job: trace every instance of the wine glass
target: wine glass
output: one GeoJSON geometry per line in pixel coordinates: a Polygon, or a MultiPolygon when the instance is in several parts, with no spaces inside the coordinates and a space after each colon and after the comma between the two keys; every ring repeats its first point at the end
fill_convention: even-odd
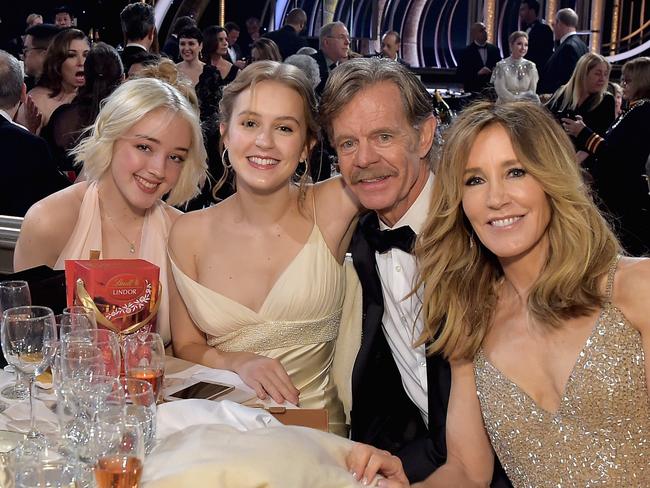
{"type": "Polygon", "coordinates": [[[64,316],[70,317],[70,321],[72,325],[78,325],[88,329],[97,329],[96,317],[92,309],[81,306],[74,306],[70,307],[66,307],[61,314],[64,316]]]}
{"type": "Polygon", "coordinates": [[[150,453],[154,446],[156,429],[156,403],[151,384],[146,381],[133,378],[120,378],[119,383],[119,390],[114,392],[106,398],[105,405],[119,405],[124,401],[125,411],[126,414],[133,417],[139,421],[144,438],[144,443],[146,454],[150,453]]]}
{"type": "Polygon", "coordinates": [[[44,372],[51,363],[54,353],[53,344],[56,340],[56,330],[54,314],[50,308],[37,306],[24,306],[7,309],[3,314],[0,334],[3,353],[8,362],[26,375],[29,379],[30,427],[26,437],[26,442],[37,451],[41,449],[44,436],[36,429],[33,405],[34,394],[33,390],[35,377],[44,372]]]}
{"type": "MultiPolygon", "coordinates": [[[[31,297],[29,287],[27,281],[18,280],[16,281],[4,281],[0,282],[0,314],[10,308],[31,305],[31,297]]],[[[26,384],[26,380],[20,372],[16,370],[16,378],[14,384],[7,386],[0,391],[0,395],[11,400],[23,400],[27,398],[28,394],[28,390],[26,384]]],[[[0,404],[3,411],[6,407],[6,404],[0,404]]]]}
{"type": "Polygon", "coordinates": [[[122,363],[121,362],[121,353],[119,339],[118,335],[111,331],[106,329],[90,329],[76,328],[67,335],[67,343],[85,343],[94,345],[101,352],[105,366],[105,370],[104,374],[113,376],[116,378],[120,377],[122,363]]]}
{"type": "Polygon", "coordinates": [[[138,421],[128,415],[124,415],[119,418],[113,418],[109,421],[100,421],[95,429],[94,436],[91,442],[96,449],[97,459],[94,468],[95,479],[97,488],[111,488],[115,487],[130,488],[137,488],[142,474],[144,455],[144,445],[143,434],[138,421]]]}
{"type": "Polygon", "coordinates": [[[147,381],[151,384],[156,402],[162,401],[162,386],[164,373],[165,353],[164,344],[160,335],[155,333],[136,334],[126,337],[124,344],[124,360],[126,376],[147,381]]]}

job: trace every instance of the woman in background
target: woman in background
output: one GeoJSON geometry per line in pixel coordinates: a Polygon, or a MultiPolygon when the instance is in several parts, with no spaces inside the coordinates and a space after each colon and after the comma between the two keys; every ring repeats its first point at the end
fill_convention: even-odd
{"type": "Polygon", "coordinates": [[[595,189],[606,211],[614,217],[614,226],[625,250],[634,255],[645,255],[650,253],[650,197],[645,177],[647,161],[650,155],[650,66],[650,57],[639,57],[626,63],[622,69],[623,98],[629,103],[629,107],[602,136],[589,127],[579,115],[575,120],[567,118],[562,119],[566,132],[576,138],[578,148],[594,156],[596,160],[591,171],[594,178],[595,189]]]}
{"type": "Polygon", "coordinates": [[[28,94],[36,109],[28,108],[28,104],[22,105],[17,115],[17,121],[28,128],[34,133],[39,134],[42,129],[49,121],[50,117],[56,108],[73,100],[77,94],[78,89],[85,84],[84,63],[90,49],[88,41],[84,33],[76,29],[67,29],[62,31],[54,37],[46,53],[43,68],[43,72],[37,84],[28,94]]]}
{"type": "Polygon", "coordinates": [[[547,106],[557,118],[581,116],[584,123],[599,135],[603,136],[615,119],[615,101],[613,96],[607,92],[610,69],[610,63],[602,56],[595,53],[587,53],[579,59],[572,75],[568,82],[557,90],[548,103],[547,106]]]}
{"type": "Polygon", "coordinates": [[[84,65],[85,84],[80,88],[78,94],[70,104],[61,105],[53,113],[48,124],[43,129],[41,135],[48,143],[59,169],[65,173],[74,181],[81,170],[81,166],[74,167],[74,157],[68,153],[77,143],[82,132],[85,128],[93,124],[100,110],[100,103],[114,91],[124,79],[124,74],[121,60],[117,51],[110,45],[100,42],[93,46],[89,52],[84,65]]]}
{"type": "MultiPolygon", "coordinates": [[[[158,79],[142,78],[126,81],[108,98],[88,134],[74,150],[77,161],[83,161],[87,180],[56,193],[33,205],[25,217],[14,255],[14,267],[16,271],[44,264],[55,269],[63,269],[66,259],[88,259],[91,250],[100,250],[102,258],[142,258],[159,266],[161,282],[165,283],[167,276],[167,237],[172,224],[181,213],[170,205],[180,205],[197,194],[205,175],[205,152],[197,111],[176,88],[158,79]],[[165,203],[161,199],[168,193],[165,203]]],[[[164,285],[158,317],[158,328],[166,344],[171,341],[168,313],[168,291],[164,285]]]]}
{"type": "Polygon", "coordinates": [[[182,61],[177,64],[178,70],[190,80],[193,86],[197,84],[205,64],[200,59],[201,52],[203,48],[203,36],[200,30],[196,27],[192,26],[183,30],[179,33],[179,50],[182,61]]]}
{"type": "Polygon", "coordinates": [[[263,37],[261,37],[253,43],[251,53],[251,62],[267,60],[282,62],[282,58],[278,46],[273,40],[263,37]]]}
{"type": "Polygon", "coordinates": [[[202,52],[203,58],[206,64],[202,76],[202,78],[208,74],[212,77],[211,72],[216,69],[221,80],[221,85],[226,85],[234,80],[240,69],[228,60],[228,43],[226,30],[220,26],[210,26],[203,31],[203,48],[202,52]]]}
{"type": "Polygon", "coordinates": [[[515,31],[509,37],[509,43],[511,55],[507,58],[498,62],[494,69],[491,80],[494,85],[498,98],[496,103],[502,103],[511,101],[526,100],[539,101],[539,97],[536,94],[536,89],[539,78],[538,72],[534,63],[523,58],[528,50],[528,35],[522,31],[515,31]]]}

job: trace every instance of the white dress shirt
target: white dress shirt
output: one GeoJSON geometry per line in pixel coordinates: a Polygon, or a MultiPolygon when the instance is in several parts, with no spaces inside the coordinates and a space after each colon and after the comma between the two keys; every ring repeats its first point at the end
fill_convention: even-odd
{"type": "Polygon", "coordinates": [[[1,109],[0,110],[0,115],[11,123],[23,129],[28,131],[28,129],[24,126],[20,124],[15,122],[5,110],[1,109]]]}
{"type": "MultiPolygon", "coordinates": [[[[393,247],[383,254],[376,253],[377,267],[382,287],[384,310],[382,321],[382,328],[401,376],[403,385],[409,397],[420,410],[424,422],[428,427],[428,414],[427,374],[425,345],[413,346],[423,331],[423,322],[421,314],[421,289],[417,294],[407,297],[413,288],[417,273],[415,256],[393,247]]],[[[421,232],[428,214],[434,176],[431,172],[425,186],[416,200],[404,215],[392,228],[393,229],[408,225],[417,234],[421,232]]],[[[380,220],[379,222],[380,230],[391,229],[380,220]]]]}

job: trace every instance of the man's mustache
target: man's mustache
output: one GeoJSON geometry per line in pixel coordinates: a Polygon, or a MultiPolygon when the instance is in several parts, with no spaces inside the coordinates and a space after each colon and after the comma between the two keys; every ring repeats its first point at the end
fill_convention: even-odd
{"type": "Polygon", "coordinates": [[[397,176],[397,172],[395,170],[388,168],[367,168],[365,169],[360,169],[352,173],[351,178],[351,183],[354,184],[358,183],[364,180],[371,180],[380,178],[393,176],[397,176]]]}

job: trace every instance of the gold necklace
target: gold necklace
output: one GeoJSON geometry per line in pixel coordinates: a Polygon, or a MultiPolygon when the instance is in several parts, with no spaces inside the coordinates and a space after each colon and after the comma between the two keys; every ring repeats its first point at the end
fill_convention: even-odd
{"type": "Polygon", "coordinates": [[[128,243],[129,247],[129,252],[134,255],[136,251],[135,242],[128,239],[128,237],[124,234],[113,220],[112,218],[104,209],[104,213],[113,227],[114,227],[124,240],[128,243]]]}

